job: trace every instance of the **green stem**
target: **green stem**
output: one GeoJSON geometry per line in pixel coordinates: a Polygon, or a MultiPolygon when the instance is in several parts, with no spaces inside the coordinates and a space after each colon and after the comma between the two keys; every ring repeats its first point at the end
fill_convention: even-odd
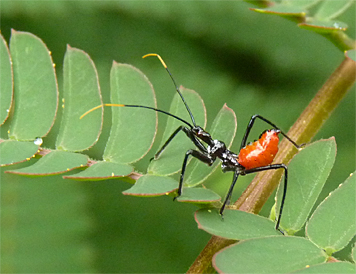
{"type": "MultiPolygon", "coordinates": [[[[356,62],[346,56],[345,59],[329,78],[309,104],[289,131],[288,136],[293,140],[300,144],[310,142],[311,140],[319,130],[345,95],[355,82],[356,74],[356,62]]],[[[254,179],[234,205],[239,209],[244,211],[258,213],[262,207],[279,183],[283,172],[278,171],[269,171],[258,173],[254,179]]],[[[219,250],[235,241],[213,236],[200,254],[187,272],[188,273],[213,273],[215,272],[211,265],[212,257],[219,250]]],[[[275,159],[275,162],[282,163],[288,163],[297,151],[286,139],[281,142],[279,152],[275,159]]]]}

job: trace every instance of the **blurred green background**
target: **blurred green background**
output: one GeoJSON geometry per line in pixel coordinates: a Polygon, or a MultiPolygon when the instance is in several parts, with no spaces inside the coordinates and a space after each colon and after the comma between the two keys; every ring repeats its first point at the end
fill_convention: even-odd
{"type": "MultiPolygon", "coordinates": [[[[343,60],[344,56],[333,44],[317,34],[300,29],[292,22],[279,17],[256,13],[248,9],[252,4],[237,1],[1,1],[1,33],[9,42],[11,29],[30,32],[41,38],[51,51],[56,67],[60,92],[62,87],[62,67],[66,44],[83,50],[89,54],[97,66],[104,102],[109,102],[109,73],[113,60],[134,65],[146,74],[155,87],[159,109],[168,110],[174,91],[171,81],[157,60],[141,60],[142,55],[152,52],[158,53],[163,57],[178,83],[197,91],[205,102],[208,114],[208,127],[224,102],[237,113],[238,129],[232,150],[237,151],[249,118],[256,113],[263,115],[287,131],[329,76],[343,60]]],[[[61,176],[38,178],[27,178],[5,174],[4,170],[29,165],[26,163],[1,169],[1,216],[2,220],[1,255],[2,272],[56,272],[148,273],[153,272],[170,273],[186,271],[209,239],[210,235],[198,229],[193,217],[196,206],[173,202],[170,197],[140,198],[124,196],[120,193],[131,185],[119,180],[92,182],[79,182],[63,180],[61,176]]],[[[319,200],[323,199],[355,170],[355,89],[352,88],[314,140],[335,136],[338,147],[336,163],[319,200]]],[[[224,196],[232,178],[232,174],[223,174],[219,168],[205,184],[224,196]]],[[[95,159],[100,159],[111,127],[110,108],[105,111],[104,129],[98,143],[88,153],[95,159]]],[[[166,117],[159,116],[159,130],[155,145],[149,154],[136,165],[137,170],[144,171],[160,140],[166,117]]],[[[348,35],[355,39],[355,4],[337,19],[349,24],[348,35]]],[[[43,146],[53,148],[59,124],[60,115],[43,146]]],[[[234,198],[238,197],[253,176],[240,179],[234,198]]],[[[252,132],[252,140],[257,138],[266,125],[258,123],[252,132]]],[[[268,215],[272,200],[261,212],[268,215]]]]}

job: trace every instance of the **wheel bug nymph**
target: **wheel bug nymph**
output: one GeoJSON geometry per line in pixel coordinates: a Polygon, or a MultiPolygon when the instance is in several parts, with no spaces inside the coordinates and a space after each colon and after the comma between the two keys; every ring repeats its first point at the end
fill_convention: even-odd
{"type": "Polygon", "coordinates": [[[210,134],[201,127],[196,125],[194,117],[189,107],[179,89],[171,73],[162,58],[158,54],[152,53],[143,56],[143,58],[150,56],[154,56],[158,58],[168,73],[175,87],[176,91],[180,96],[191,119],[192,124],[168,112],[148,106],[138,105],[112,104],[108,104],[100,105],[84,113],[80,118],[82,118],[90,112],[103,106],[129,107],[142,108],[148,109],[168,115],[180,121],[185,124],[178,127],[171,135],[161,148],[155,155],[153,159],[156,160],[179,132],[183,131],[194,144],[197,149],[191,149],[186,152],[183,161],[177,194],[174,200],[179,197],[182,193],[185,172],[189,157],[194,157],[210,166],[218,159],[221,161],[222,172],[230,171],[234,172],[233,179],[227,194],[219,212],[222,217],[225,207],[229,204],[235,184],[239,176],[274,169],[284,169],[284,184],[281,202],[277,219],[275,229],[279,230],[279,226],[281,219],[284,203],[286,197],[288,177],[288,170],[286,164],[272,164],[276,154],[278,152],[279,134],[281,134],[299,150],[302,146],[298,145],[274,124],[265,118],[259,115],[253,115],[249,122],[240,146],[240,150],[238,154],[228,150],[224,142],[212,138],[210,134]],[[256,119],[259,119],[270,125],[273,129],[263,132],[258,140],[252,143],[246,145],[247,139],[256,119]]]}

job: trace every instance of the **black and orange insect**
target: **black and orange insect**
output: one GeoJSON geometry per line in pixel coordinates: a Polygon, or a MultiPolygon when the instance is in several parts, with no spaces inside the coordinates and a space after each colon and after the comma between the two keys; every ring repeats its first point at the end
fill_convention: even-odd
{"type": "MultiPolygon", "coordinates": [[[[142,57],[154,56],[158,58],[170,76],[177,92],[180,96],[192,120],[192,124],[168,112],[148,106],[138,105],[112,104],[104,104],[104,106],[131,107],[148,109],[163,113],[176,119],[185,124],[178,127],[171,135],[161,148],[155,155],[153,159],[156,160],[179,132],[183,131],[187,136],[195,145],[197,149],[191,149],[186,152],[182,166],[177,195],[174,199],[178,198],[182,193],[185,172],[189,157],[194,157],[210,166],[218,159],[221,161],[221,165],[223,172],[232,171],[234,173],[232,182],[225,199],[220,209],[220,215],[223,215],[223,211],[230,201],[235,184],[239,176],[274,169],[284,169],[284,184],[281,203],[275,227],[278,231],[287,191],[288,171],[286,164],[272,164],[276,154],[278,152],[279,134],[281,134],[293,144],[297,149],[301,148],[273,123],[259,115],[253,115],[250,120],[241,143],[239,154],[233,152],[228,150],[224,142],[212,138],[210,134],[201,127],[196,125],[194,117],[189,107],[181,93],[172,75],[164,61],[158,54],[152,53],[142,57]],[[273,128],[264,132],[257,141],[246,145],[247,139],[256,119],[259,119],[270,125],[273,128]]],[[[101,105],[86,112],[81,118],[90,112],[101,107],[101,105]]]]}

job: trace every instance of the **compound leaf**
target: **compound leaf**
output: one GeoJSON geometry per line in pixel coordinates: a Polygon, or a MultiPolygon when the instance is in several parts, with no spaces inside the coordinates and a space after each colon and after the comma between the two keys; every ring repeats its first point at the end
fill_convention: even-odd
{"type": "MultiPolygon", "coordinates": [[[[334,137],[327,140],[321,140],[308,145],[304,148],[293,158],[288,167],[288,184],[283,213],[281,219],[281,227],[286,230],[289,235],[291,235],[300,230],[306,221],[312,208],[314,205],[322,189],[334,163],[336,155],[336,145],[334,137]]],[[[277,204],[276,209],[279,210],[281,201],[282,191],[284,185],[282,181],[279,186],[277,194],[277,204]]]]}
{"type": "Polygon", "coordinates": [[[217,210],[206,209],[202,209],[195,212],[195,219],[198,225],[198,228],[202,229],[209,233],[223,238],[239,240],[261,237],[277,235],[282,235],[279,231],[275,230],[275,224],[270,220],[261,216],[237,210],[225,210],[223,219],[217,210]]]}
{"type": "Polygon", "coordinates": [[[87,149],[96,143],[101,132],[103,111],[97,111],[84,119],[79,119],[80,115],[86,112],[87,110],[102,104],[98,76],[93,62],[87,54],[81,50],[72,48],[68,45],[64,59],[63,74],[63,86],[64,86],[62,103],[63,113],[58,136],[56,142],[56,149],[68,151],[81,151],[87,149]]]}
{"type": "Polygon", "coordinates": [[[9,137],[16,140],[26,141],[33,140],[38,137],[42,137],[46,135],[53,125],[57,109],[58,93],[57,84],[54,67],[50,53],[45,44],[37,37],[30,33],[24,32],[20,32],[13,30],[11,35],[10,48],[13,63],[14,83],[14,95],[16,99],[16,103],[14,106],[14,114],[11,123],[9,137]]]}
{"type": "Polygon", "coordinates": [[[221,198],[218,194],[211,190],[203,188],[187,188],[183,191],[182,195],[177,198],[177,201],[181,202],[185,202],[198,204],[207,203],[218,202],[221,198]]]}
{"type": "Polygon", "coordinates": [[[306,232],[309,239],[321,248],[325,250],[329,255],[344,248],[356,233],[356,201],[355,197],[356,189],[356,177],[353,173],[349,178],[334,191],[320,204],[311,217],[306,227],[306,232]]]}
{"type": "Polygon", "coordinates": [[[152,197],[166,195],[176,190],[178,186],[178,182],[171,178],[167,177],[151,175],[144,175],[138,179],[134,185],[129,189],[121,193],[125,195],[137,196],[148,197],[152,197]]]}
{"type": "Polygon", "coordinates": [[[87,180],[93,181],[100,180],[112,179],[121,177],[129,175],[133,171],[133,167],[129,165],[125,164],[109,162],[100,161],[92,165],[83,171],[79,173],[67,176],[63,176],[64,179],[87,180]]]}
{"type": "Polygon", "coordinates": [[[13,97],[13,81],[12,62],[7,44],[5,40],[0,33],[0,61],[1,59],[0,66],[0,99],[1,97],[0,104],[0,125],[2,125],[8,117],[9,115],[13,97]]]}
{"type": "MultiPolygon", "coordinates": [[[[151,110],[140,108],[118,107],[112,107],[112,126],[109,139],[106,146],[103,157],[104,161],[123,163],[133,163],[140,159],[148,152],[152,145],[156,133],[157,121],[157,114],[151,110]]],[[[154,91],[152,85],[144,74],[136,68],[127,64],[121,64],[114,62],[110,73],[111,93],[111,103],[116,104],[125,104],[140,105],[156,107],[156,101],[154,91]]]]}
{"type": "Polygon", "coordinates": [[[315,18],[319,20],[330,20],[335,18],[340,15],[346,10],[347,10],[354,1],[355,0],[339,0],[337,1],[323,1],[317,11],[314,15],[315,18]]]}
{"type": "Polygon", "coordinates": [[[36,154],[39,148],[39,145],[37,145],[33,142],[32,141],[28,142],[23,142],[11,140],[2,140],[2,142],[0,142],[0,166],[12,165],[15,164],[29,160],[36,154]]]}
{"type": "Polygon", "coordinates": [[[348,262],[342,261],[340,262],[324,263],[311,266],[308,265],[306,268],[293,272],[294,273],[302,273],[329,274],[333,274],[348,273],[352,274],[356,273],[356,266],[353,264],[348,262]]]}
{"type": "Polygon", "coordinates": [[[219,273],[288,273],[303,268],[307,265],[313,265],[321,263],[325,261],[326,257],[325,253],[308,240],[302,237],[280,236],[272,236],[268,237],[258,238],[240,241],[239,243],[228,247],[215,254],[213,258],[213,265],[219,273]]]}
{"type": "Polygon", "coordinates": [[[20,175],[33,176],[43,176],[54,175],[64,173],[76,168],[83,167],[87,165],[88,160],[88,156],[86,155],[69,152],[61,151],[53,151],[40,159],[34,164],[30,166],[19,169],[11,170],[6,172],[20,175]]]}

